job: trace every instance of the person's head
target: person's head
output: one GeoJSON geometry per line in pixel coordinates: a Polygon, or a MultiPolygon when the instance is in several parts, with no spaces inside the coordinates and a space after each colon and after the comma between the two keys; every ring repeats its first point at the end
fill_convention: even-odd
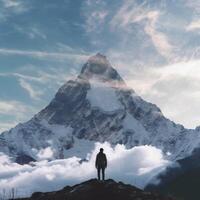
{"type": "Polygon", "coordinates": [[[104,149],[102,148],[100,148],[100,152],[103,153],[104,149]]]}

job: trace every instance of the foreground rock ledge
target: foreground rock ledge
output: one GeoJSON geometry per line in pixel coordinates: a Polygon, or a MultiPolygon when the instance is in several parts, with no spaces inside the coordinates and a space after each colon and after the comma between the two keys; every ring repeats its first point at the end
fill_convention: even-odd
{"type": "Polygon", "coordinates": [[[128,185],[121,182],[118,183],[110,179],[103,182],[100,182],[95,179],[91,179],[93,180],[90,180],[74,186],[68,186],[59,191],[42,193],[43,192],[37,192],[33,194],[30,198],[23,198],[23,200],[175,200],[174,198],[170,197],[165,197],[161,195],[156,193],[146,192],[131,185],[128,185]]]}

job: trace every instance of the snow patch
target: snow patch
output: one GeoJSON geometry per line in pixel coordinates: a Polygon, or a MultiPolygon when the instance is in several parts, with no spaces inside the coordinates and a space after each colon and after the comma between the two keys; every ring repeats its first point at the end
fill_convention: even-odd
{"type": "Polygon", "coordinates": [[[139,133],[143,135],[147,134],[146,133],[145,129],[144,128],[140,123],[138,120],[137,120],[132,116],[128,113],[127,113],[125,118],[123,122],[124,128],[128,130],[134,130],[139,133]]]}
{"type": "Polygon", "coordinates": [[[90,102],[92,106],[92,107],[96,107],[100,108],[104,111],[113,111],[117,110],[121,108],[121,105],[117,97],[115,88],[111,87],[109,83],[108,82],[104,82],[100,80],[97,79],[99,78],[92,78],[91,80],[90,78],[90,83],[91,87],[87,94],[87,98],[90,102]]]}
{"type": "Polygon", "coordinates": [[[41,120],[40,124],[46,128],[47,129],[53,132],[54,134],[55,132],[55,136],[67,136],[67,135],[71,136],[73,130],[74,129],[69,126],[59,125],[53,124],[49,124],[48,121],[43,119],[44,120],[41,120]]]}
{"type": "Polygon", "coordinates": [[[139,140],[141,145],[142,144],[147,143],[144,141],[148,141],[149,137],[147,132],[141,124],[141,123],[128,113],[127,113],[125,118],[123,122],[124,131],[125,130],[130,131],[134,131],[134,137],[137,138],[138,142],[139,140]]]}

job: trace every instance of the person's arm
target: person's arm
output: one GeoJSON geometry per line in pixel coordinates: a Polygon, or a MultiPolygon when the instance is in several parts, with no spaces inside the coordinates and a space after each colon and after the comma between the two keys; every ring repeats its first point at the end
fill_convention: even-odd
{"type": "Polygon", "coordinates": [[[98,155],[96,157],[95,166],[97,169],[98,161],[98,155]]]}
{"type": "Polygon", "coordinates": [[[107,159],[105,154],[105,167],[107,167],[107,159]]]}

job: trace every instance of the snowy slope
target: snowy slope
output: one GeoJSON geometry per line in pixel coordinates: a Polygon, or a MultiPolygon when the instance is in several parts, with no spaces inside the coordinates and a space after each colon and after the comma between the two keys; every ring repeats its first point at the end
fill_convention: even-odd
{"type": "Polygon", "coordinates": [[[107,141],[113,144],[125,144],[128,148],[139,145],[150,144],[162,149],[165,153],[170,152],[171,154],[170,159],[175,160],[186,157],[191,154],[194,149],[199,147],[200,139],[199,129],[193,130],[189,130],[165,118],[159,108],[155,105],[145,101],[136,94],[132,89],[128,88],[123,80],[117,72],[111,65],[104,55],[98,54],[89,59],[83,67],[79,76],[74,80],[70,80],[59,89],[54,98],[49,105],[36,115],[29,121],[23,124],[19,124],[14,128],[0,135],[0,151],[9,155],[15,159],[23,155],[26,155],[37,160],[46,156],[52,159],[68,157],[72,155],[80,155],[84,158],[89,150],[92,149],[95,141],[103,142],[107,141]]]}

